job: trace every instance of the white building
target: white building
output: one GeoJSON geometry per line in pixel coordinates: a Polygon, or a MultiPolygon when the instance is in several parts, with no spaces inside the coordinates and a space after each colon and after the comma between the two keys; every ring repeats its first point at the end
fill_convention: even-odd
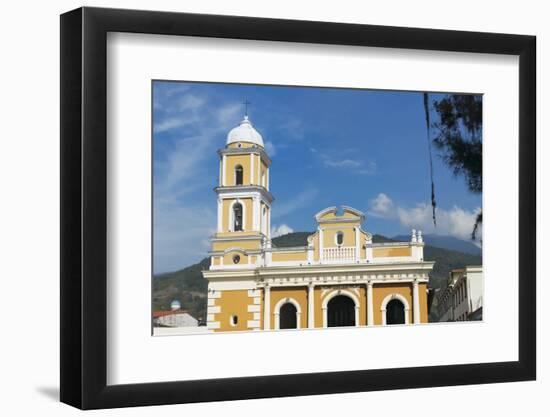
{"type": "Polygon", "coordinates": [[[153,312],[153,325],[161,327],[198,327],[199,324],[198,320],[183,310],[172,310],[170,311],[157,311],[153,312]]]}
{"type": "Polygon", "coordinates": [[[453,321],[482,320],[483,296],[483,277],[482,266],[467,266],[463,268],[453,270],[450,272],[446,288],[439,293],[438,298],[438,308],[441,322],[453,321]]]}

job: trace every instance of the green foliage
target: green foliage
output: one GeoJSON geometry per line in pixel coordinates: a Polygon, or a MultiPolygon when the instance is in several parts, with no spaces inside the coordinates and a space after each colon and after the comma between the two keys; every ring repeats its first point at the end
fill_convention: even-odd
{"type": "MultiPolygon", "coordinates": [[[[210,258],[206,258],[198,263],[177,271],[154,276],[152,285],[153,289],[153,310],[169,310],[171,301],[177,298],[181,303],[183,309],[188,311],[194,318],[206,319],[207,293],[207,281],[202,276],[202,271],[208,269],[210,265],[210,258]]],[[[444,249],[426,245],[424,251],[425,260],[436,262],[430,278],[430,288],[441,288],[445,285],[450,270],[467,265],[481,265],[481,256],[466,254],[461,252],[444,249]]],[[[307,242],[307,238],[312,232],[297,232],[274,238],[272,241],[275,246],[282,247],[305,246],[307,242]]],[[[395,242],[393,240],[381,235],[374,234],[373,243],[395,242]]]]}
{"type": "Polygon", "coordinates": [[[434,143],[441,152],[444,160],[457,176],[461,175],[465,177],[470,191],[481,194],[482,188],[482,98],[478,95],[459,95],[451,94],[438,101],[433,102],[434,108],[439,115],[439,121],[433,125],[437,130],[437,135],[434,139],[434,143]]]}

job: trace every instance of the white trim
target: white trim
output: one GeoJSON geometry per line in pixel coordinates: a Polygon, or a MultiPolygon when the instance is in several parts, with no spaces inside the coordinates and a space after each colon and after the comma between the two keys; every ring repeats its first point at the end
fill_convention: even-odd
{"type": "Polygon", "coordinates": [[[315,327],[314,318],[314,286],[311,282],[308,286],[308,328],[313,328],[315,327]]]}
{"type": "Polygon", "coordinates": [[[248,328],[259,329],[260,327],[260,321],[258,320],[248,320],[247,322],[247,326],[248,328]]]}
{"type": "Polygon", "coordinates": [[[278,301],[274,309],[274,329],[279,330],[280,328],[280,310],[283,305],[289,303],[293,305],[296,309],[296,317],[297,329],[301,328],[300,324],[301,316],[301,308],[298,302],[294,299],[290,297],[285,297],[278,301]]]}
{"type": "Polygon", "coordinates": [[[267,284],[264,288],[264,330],[269,330],[270,328],[270,318],[271,314],[270,307],[270,288],[267,284]]]}
{"type": "Polygon", "coordinates": [[[254,184],[254,154],[252,153],[250,153],[250,167],[251,165],[250,172],[250,184],[254,184]]]}
{"type": "Polygon", "coordinates": [[[367,325],[370,326],[374,325],[373,300],[373,285],[372,281],[368,281],[370,282],[367,282],[367,289],[366,293],[367,301],[367,325]]]}
{"type": "Polygon", "coordinates": [[[413,323],[417,324],[420,323],[420,307],[419,294],[418,281],[414,279],[413,284],[413,323]]]}
{"type": "Polygon", "coordinates": [[[247,307],[247,311],[250,312],[256,313],[261,311],[261,309],[260,305],[256,304],[252,304],[254,305],[248,305],[247,307]]]}
{"type": "Polygon", "coordinates": [[[226,155],[224,155],[226,154],[222,155],[222,184],[220,185],[225,186],[226,184],[226,155]]]}
{"type": "Polygon", "coordinates": [[[217,200],[218,204],[217,223],[217,230],[220,234],[223,230],[223,215],[222,217],[223,211],[223,199],[219,198],[217,200]]]}
{"type": "Polygon", "coordinates": [[[216,314],[221,312],[221,306],[209,306],[211,307],[207,307],[207,314],[216,314]]]}
{"type": "Polygon", "coordinates": [[[385,297],[381,304],[382,321],[382,325],[386,325],[386,309],[387,305],[391,300],[396,299],[402,302],[404,306],[405,314],[405,324],[409,324],[410,320],[409,319],[410,306],[406,298],[400,294],[396,293],[392,293],[385,297]]]}
{"type": "Polygon", "coordinates": [[[356,294],[348,290],[342,289],[335,289],[330,292],[324,297],[322,302],[323,320],[323,327],[326,328],[328,327],[328,304],[331,299],[337,296],[342,295],[346,296],[352,299],[355,305],[355,326],[358,327],[359,325],[359,315],[360,303],[358,298],[356,294]]]}

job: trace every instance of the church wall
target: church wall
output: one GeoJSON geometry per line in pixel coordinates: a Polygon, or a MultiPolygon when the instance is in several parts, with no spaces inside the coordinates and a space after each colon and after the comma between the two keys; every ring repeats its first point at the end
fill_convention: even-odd
{"type": "Polygon", "coordinates": [[[411,247],[407,246],[408,247],[400,247],[378,248],[373,248],[373,257],[401,257],[412,256],[412,252],[411,247]]]}
{"type": "Polygon", "coordinates": [[[234,241],[214,241],[212,245],[212,250],[216,252],[218,251],[222,251],[226,250],[230,248],[238,247],[244,249],[254,250],[259,249],[261,243],[259,239],[255,240],[239,240],[235,239],[234,241]]]}
{"type": "Polygon", "coordinates": [[[220,323],[220,327],[216,331],[240,331],[249,330],[247,323],[249,320],[253,320],[253,313],[248,311],[248,305],[252,303],[252,298],[249,297],[248,290],[228,290],[221,292],[221,297],[216,299],[215,305],[220,307],[220,312],[214,315],[214,320],[220,323]],[[230,323],[230,319],[232,315],[236,315],[238,318],[238,322],[236,326],[232,326],[230,323]]]}
{"type": "Polygon", "coordinates": [[[239,148],[239,144],[241,145],[240,148],[249,148],[254,146],[256,144],[250,143],[252,142],[240,141],[242,142],[235,143],[231,143],[225,147],[230,148],[239,148]]]}
{"type": "Polygon", "coordinates": [[[272,288],[270,302],[271,302],[272,316],[270,321],[271,323],[271,327],[274,328],[275,324],[274,314],[277,303],[282,299],[287,298],[291,298],[295,300],[300,306],[301,311],[300,324],[300,328],[307,328],[307,314],[308,310],[307,305],[307,287],[287,288],[282,288],[272,288]]]}
{"type": "Polygon", "coordinates": [[[338,215],[334,212],[330,212],[326,213],[321,217],[321,221],[325,220],[342,219],[354,219],[358,216],[354,214],[349,212],[344,211],[341,215],[338,215]]]}
{"type": "Polygon", "coordinates": [[[336,233],[340,231],[344,233],[344,239],[343,246],[355,246],[355,233],[354,226],[349,224],[340,226],[333,226],[332,224],[330,229],[323,229],[323,247],[336,247],[336,233]],[[338,227],[336,228],[333,229],[333,227],[338,227]]]}
{"type": "Polygon", "coordinates": [[[223,264],[226,265],[234,265],[233,258],[236,254],[240,256],[240,260],[239,264],[244,265],[248,264],[249,262],[249,256],[237,251],[231,251],[224,255],[223,260],[223,264]]]}
{"type": "Polygon", "coordinates": [[[402,295],[407,301],[409,305],[409,323],[413,323],[412,283],[408,283],[406,284],[375,284],[373,287],[373,299],[374,325],[382,325],[382,317],[381,308],[384,298],[389,295],[394,293],[402,295]]]}
{"type": "MultiPolygon", "coordinates": [[[[252,202],[252,198],[240,198],[239,200],[243,206],[244,210],[244,232],[248,232],[252,230],[253,221],[252,202]]],[[[232,205],[235,200],[233,199],[224,199],[223,202],[222,227],[223,232],[227,232],[230,230],[231,208],[232,205]]],[[[235,232],[231,232],[231,235],[235,235],[235,232]]]]}
{"type": "Polygon", "coordinates": [[[237,165],[241,165],[243,168],[243,185],[249,185],[251,179],[250,172],[251,174],[250,157],[249,153],[244,155],[226,155],[226,185],[231,186],[236,185],[235,168],[237,165]]]}
{"type": "Polygon", "coordinates": [[[307,253],[304,249],[304,251],[286,252],[273,252],[272,255],[272,261],[276,262],[293,261],[307,261],[307,253]]]}

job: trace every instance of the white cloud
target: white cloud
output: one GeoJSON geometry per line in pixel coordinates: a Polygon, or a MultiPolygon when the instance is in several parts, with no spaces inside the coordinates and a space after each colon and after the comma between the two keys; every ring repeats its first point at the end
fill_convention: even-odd
{"type": "MultiPolygon", "coordinates": [[[[321,152],[314,148],[310,148],[311,153],[317,156],[321,161],[325,167],[346,170],[353,174],[364,175],[370,175],[375,174],[377,170],[377,166],[376,162],[356,159],[348,157],[342,157],[338,158],[333,155],[331,155],[321,152]]],[[[342,152],[346,154],[350,152],[342,152]]]]}
{"type": "Polygon", "coordinates": [[[370,200],[370,214],[376,217],[385,217],[392,213],[394,209],[393,201],[384,193],[379,193],[378,196],[370,200]]]}
{"type": "Polygon", "coordinates": [[[271,230],[271,235],[273,238],[295,232],[292,228],[285,224],[283,224],[279,226],[273,226],[271,230]]]}
{"type": "Polygon", "coordinates": [[[265,144],[265,149],[267,153],[270,157],[273,157],[275,154],[276,156],[276,149],[274,145],[271,141],[266,141],[265,144]]]}
{"type": "Polygon", "coordinates": [[[396,206],[390,197],[383,193],[381,193],[375,198],[370,201],[368,213],[372,216],[398,220],[401,225],[409,228],[413,228],[421,230],[425,233],[433,233],[443,235],[450,235],[465,240],[470,240],[472,231],[476,220],[477,215],[481,209],[468,210],[455,206],[450,209],[443,209],[436,206],[436,216],[437,226],[434,226],[433,222],[431,205],[426,203],[419,203],[412,207],[406,207],[396,206]]]}

